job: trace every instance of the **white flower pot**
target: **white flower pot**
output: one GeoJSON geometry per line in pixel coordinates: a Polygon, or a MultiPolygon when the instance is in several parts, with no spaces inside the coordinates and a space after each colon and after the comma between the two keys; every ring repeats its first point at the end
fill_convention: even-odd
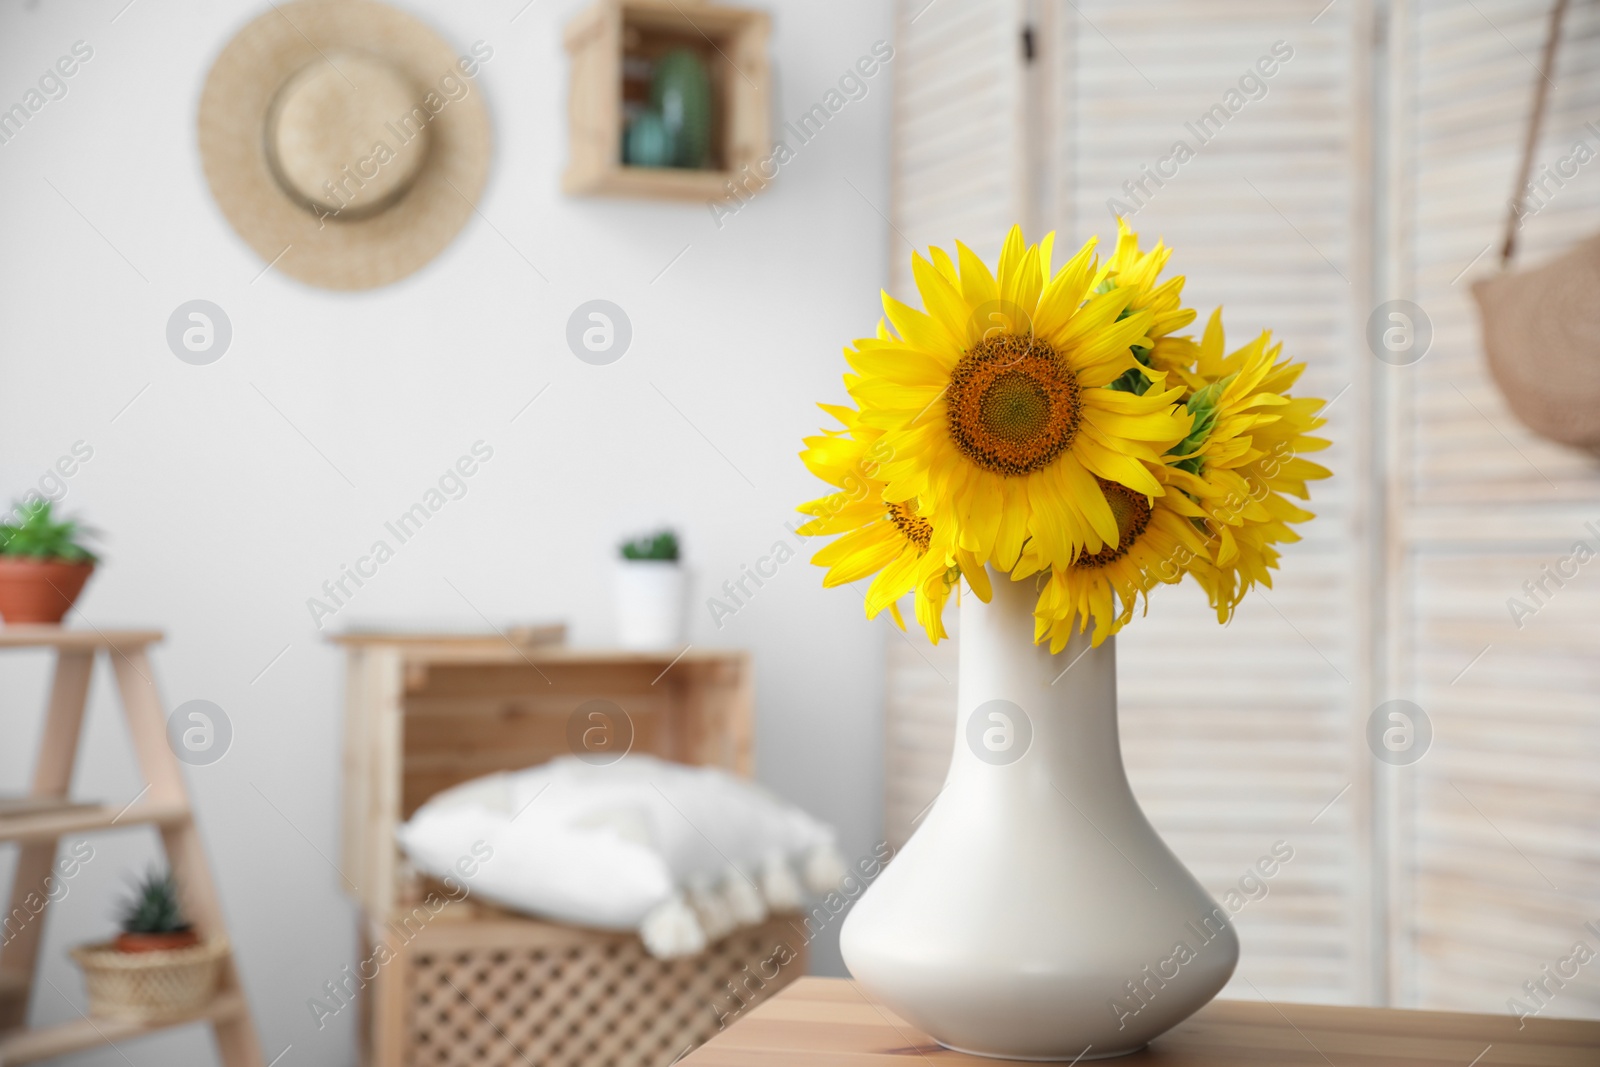
{"type": "Polygon", "coordinates": [[[681,644],[684,627],[686,576],[679,562],[655,560],[623,560],[618,563],[615,579],[615,588],[619,645],[625,649],[658,650],[676,647],[681,644]]]}
{"type": "Polygon", "coordinates": [[[1034,584],[995,574],[992,604],[968,594],[961,601],[956,743],[947,782],[915,833],[850,912],[840,934],[844,961],[866,992],[948,1047],[985,1056],[1026,1060],[1096,1059],[1134,1052],[1208,1002],[1225,984],[1238,962],[1238,940],[1227,916],[1152,829],[1129,788],[1118,743],[1114,638],[1091,650],[1086,636],[1077,637],[1057,656],[1032,643],[1034,584]]]}

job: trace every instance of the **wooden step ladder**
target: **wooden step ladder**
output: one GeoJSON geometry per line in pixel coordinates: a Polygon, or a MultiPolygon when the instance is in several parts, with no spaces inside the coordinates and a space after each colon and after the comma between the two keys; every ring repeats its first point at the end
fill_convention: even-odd
{"type": "Polygon", "coordinates": [[[48,899],[42,888],[54,865],[58,838],[145,824],[158,827],[168,861],[183,895],[186,913],[202,938],[227,936],[222,914],[176,757],[168,745],[165,719],[146,648],[163,637],[159,631],[83,631],[50,626],[0,626],[0,649],[49,648],[56,654],[54,677],[30,798],[41,802],[36,809],[0,814],[0,841],[21,843],[12,886],[0,923],[12,917],[31,893],[45,899],[38,914],[23,906],[27,919],[4,927],[7,940],[0,948],[0,1067],[59,1056],[190,1023],[206,1022],[213,1028],[222,1063],[229,1067],[263,1067],[261,1047],[230,956],[225,962],[216,997],[198,1013],[179,1020],[156,1023],[131,1023],[88,1016],[62,1025],[30,1030],[26,1025],[48,899]],[[93,665],[101,651],[111,662],[145,788],[129,806],[67,804],[93,665]]]}

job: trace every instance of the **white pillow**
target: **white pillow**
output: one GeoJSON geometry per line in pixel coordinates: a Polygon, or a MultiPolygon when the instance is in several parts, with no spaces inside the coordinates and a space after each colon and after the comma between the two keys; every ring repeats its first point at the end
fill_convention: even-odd
{"type": "Polygon", "coordinates": [[[714,768],[688,766],[633,754],[611,765],[594,766],[569,756],[522,771],[497,773],[459,785],[430,798],[396,834],[413,866],[436,877],[458,876],[457,863],[465,856],[481,859],[471,889],[505,907],[572,924],[638,932],[651,953],[663,958],[696,953],[738,925],[761,922],[769,912],[798,910],[803,904],[801,883],[817,894],[833,889],[844,872],[832,829],[750,782],[714,768]]]}

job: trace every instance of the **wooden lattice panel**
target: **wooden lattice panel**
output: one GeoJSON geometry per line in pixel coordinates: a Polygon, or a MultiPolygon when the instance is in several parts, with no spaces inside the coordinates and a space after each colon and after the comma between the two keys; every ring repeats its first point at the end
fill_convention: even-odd
{"type": "Polygon", "coordinates": [[[804,937],[785,917],[734,932],[696,957],[666,961],[649,956],[636,936],[608,934],[529,922],[526,943],[493,942],[481,937],[480,923],[467,944],[452,944],[448,926],[428,945],[409,952],[407,1067],[667,1067],[806,970],[804,937]]]}

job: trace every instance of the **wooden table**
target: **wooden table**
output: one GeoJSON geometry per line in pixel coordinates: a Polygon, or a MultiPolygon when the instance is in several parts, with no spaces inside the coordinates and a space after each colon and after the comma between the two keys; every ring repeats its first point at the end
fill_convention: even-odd
{"type": "MultiPolygon", "coordinates": [[[[1509,1016],[1220,1000],[1214,1002],[1139,1053],[1117,1059],[1117,1064],[1159,1064],[1169,1067],[1543,1067],[1596,1067],[1600,1062],[1600,1022],[1539,1018],[1527,1020],[1523,1029],[1509,1016]]],[[[851,980],[804,978],[750,1012],[681,1062],[686,1067],[911,1067],[917,1063],[1015,1065],[1015,1061],[975,1057],[949,1051],[866,997],[851,980]]]]}

